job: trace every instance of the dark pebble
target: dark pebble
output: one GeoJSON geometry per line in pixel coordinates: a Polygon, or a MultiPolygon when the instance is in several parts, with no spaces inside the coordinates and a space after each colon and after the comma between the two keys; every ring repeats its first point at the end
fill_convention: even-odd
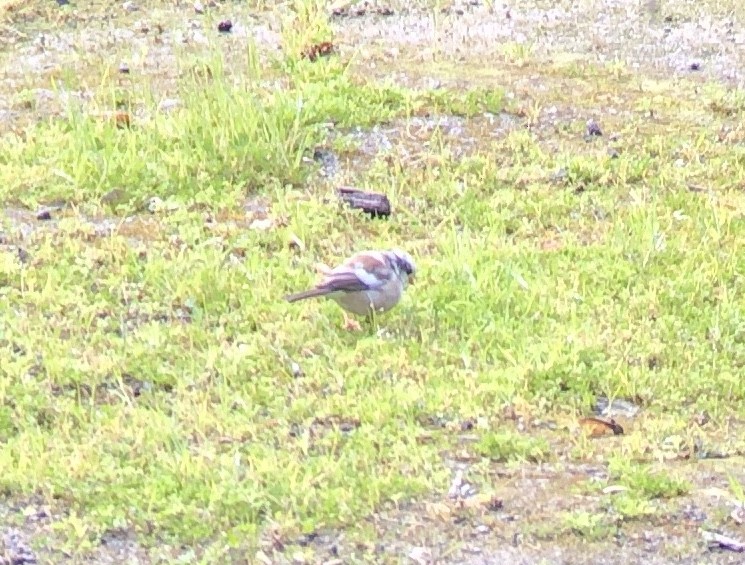
{"type": "Polygon", "coordinates": [[[24,249],[18,246],[17,251],[18,257],[21,263],[25,264],[29,262],[30,260],[30,254],[24,249]]]}
{"type": "Polygon", "coordinates": [[[595,120],[591,119],[587,121],[587,136],[601,136],[603,135],[600,127],[595,120]]]}
{"type": "Polygon", "coordinates": [[[565,181],[568,177],[568,172],[565,168],[561,168],[556,171],[550,175],[550,181],[554,183],[559,183],[565,181]]]}
{"type": "Polygon", "coordinates": [[[462,421],[460,425],[461,432],[462,431],[469,431],[474,429],[475,423],[474,421],[470,419],[465,419],[467,420],[462,421]]]}
{"type": "Polygon", "coordinates": [[[222,33],[230,33],[232,29],[233,25],[232,21],[230,20],[224,20],[226,21],[221,21],[218,25],[218,31],[222,33]]]}
{"type": "Polygon", "coordinates": [[[15,565],[33,564],[37,563],[37,557],[18,531],[9,528],[0,541],[3,547],[4,558],[0,563],[9,563],[15,565]]]}

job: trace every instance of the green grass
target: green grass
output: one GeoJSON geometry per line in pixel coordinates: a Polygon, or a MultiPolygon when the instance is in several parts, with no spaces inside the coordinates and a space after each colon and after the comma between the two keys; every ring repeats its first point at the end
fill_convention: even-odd
{"type": "MultiPolygon", "coordinates": [[[[60,546],[78,555],[93,550],[108,531],[130,530],[144,547],[197,545],[215,557],[227,547],[252,547],[272,527],[286,537],[354,525],[386,506],[446,493],[452,476],[443,461],[465,451],[483,471],[503,464],[537,465],[567,457],[574,462],[620,457],[613,479],[633,491],[612,508],[623,517],[640,519],[655,511],[649,500],[687,496],[692,486],[683,477],[648,470],[668,435],[688,436],[690,416],[705,409],[718,425],[700,433],[744,452],[737,419],[745,416],[743,288],[742,147],[716,138],[723,119],[742,116],[742,95],[709,84],[703,106],[695,83],[658,81],[654,96],[628,86],[638,78],[600,67],[591,82],[572,69],[545,65],[521,48],[519,66],[485,72],[464,88],[427,90],[365,74],[340,56],[311,63],[296,56],[306,39],[321,40],[330,31],[318,9],[296,6],[302,31],[281,30],[288,52],[263,59],[249,48],[240,67],[226,69],[216,48],[198,61],[212,76],[187,74],[175,83],[181,106],[168,113],[159,112],[160,82],[126,90],[133,124],[128,130],[91,114],[114,108],[123,88],[101,65],[74,79],[96,85],[92,104],[23,124],[0,138],[0,196],[8,205],[29,207],[60,200],[72,206],[21,239],[17,223],[7,219],[0,273],[0,490],[9,502],[38,497],[56,508],[60,546]],[[356,250],[398,245],[415,255],[420,273],[400,307],[378,320],[380,332],[345,333],[338,308],[331,302],[284,303],[282,296],[312,283],[314,262],[335,263],[356,250]],[[504,102],[512,73],[544,72],[601,96],[620,90],[627,115],[604,118],[603,130],[619,132],[617,160],[607,156],[607,140],[583,141],[584,121],[574,118],[545,134],[521,127],[495,136],[482,114],[530,108],[528,120],[550,104],[583,104],[555,84],[539,98],[504,102]],[[519,405],[527,422],[587,415],[598,396],[630,399],[642,407],[645,419],[621,438],[578,444],[569,432],[528,425],[519,429],[501,408],[519,405]],[[338,207],[307,157],[328,140],[329,122],[348,164],[346,181],[387,192],[395,206],[391,220],[374,220],[338,207]],[[397,127],[399,151],[375,157],[363,152],[353,128],[397,127]],[[442,129],[403,135],[411,116],[462,115],[467,132],[455,136],[442,129]],[[243,205],[263,198],[272,227],[249,229],[254,216],[243,205]],[[154,195],[174,205],[150,215],[142,207],[154,195]],[[665,127],[650,125],[643,112],[652,99],[665,127]],[[457,422],[480,421],[464,445],[457,422]],[[101,216],[115,217],[113,232],[96,231],[101,216]],[[687,184],[704,185],[713,195],[689,191],[687,184]],[[294,236],[305,244],[302,253],[288,244],[294,236]],[[105,201],[112,189],[122,193],[114,205],[105,201]],[[16,244],[30,255],[22,262],[16,244]]],[[[584,539],[603,540],[614,533],[605,516],[578,509],[555,520],[584,539]]],[[[439,62],[444,75],[469,72],[465,65],[439,62]]]]}
{"type": "Polygon", "coordinates": [[[497,461],[523,460],[539,462],[548,458],[549,451],[549,447],[546,441],[541,439],[528,438],[524,438],[508,433],[484,433],[480,441],[477,446],[477,451],[482,455],[497,461]]]}
{"type": "Polygon", "coordinates": [[[583,511],[579,511],[571,513],[566,513],[563,517],[564,525],[574,533],[588,540],[601,540],[609,538],[614,534],[615,529],[612,525],[605,523],[606,521],[602,515],[593,514],[583,511]]]}
{"type": "Polygon", "coordinates": [[[654,472],[645,466],[631,465],[626,461],[618,460],[612,462],[610,468],[613,479],[618,480],[621,485],[625,486],[637,494],[647,498],[671,498],[686,494],[690,489],[690,485],[687,481],[664,472],[654,472]]]}

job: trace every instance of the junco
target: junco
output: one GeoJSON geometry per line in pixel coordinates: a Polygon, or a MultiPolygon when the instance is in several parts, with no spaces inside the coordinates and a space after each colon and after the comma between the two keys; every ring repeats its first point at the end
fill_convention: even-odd
{"type": "Polygon", "coordinates": [[[285,297],[287,301],[294,302],[308,298],[324,296],[335,301],[346,311],[361,316],[370,316],[374,313],[383,313],[394,307],[399,301],[410,279],[414,277],[416,268],[412,258],[408,253],[399,249],[393,249],[382,251],[362,251],[345,260],[342,264],[332,269],[323,269],[324,279],[313,288],[296,294],[290,294],[285,297]]]}

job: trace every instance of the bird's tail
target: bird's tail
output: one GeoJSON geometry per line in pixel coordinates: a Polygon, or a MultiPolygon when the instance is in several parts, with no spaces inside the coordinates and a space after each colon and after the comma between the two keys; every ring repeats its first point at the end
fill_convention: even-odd
{"type": "Polygon", "coordinates": [[[285,296],[285,300],[292,303],[293,302],[315,297],[322,296],[328,293],[327,289],[318,288],[315,288],[294,294],[290,294],[285,296]]]}

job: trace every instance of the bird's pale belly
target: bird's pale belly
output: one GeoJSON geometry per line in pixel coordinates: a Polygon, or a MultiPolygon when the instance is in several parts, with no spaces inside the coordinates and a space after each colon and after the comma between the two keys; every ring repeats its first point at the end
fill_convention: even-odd
{"type": "Polygon", "coordinates": [[[401,296],[401,290],[400,285],[395,285],[398,288],[382,290],[372,290],[349,293],[334,293],[328,297],[333,299],[344,309],[356,315],[365,316],[369,315],[372,309],[379,314],[387,311],[394,307],[399,301],[401,296]]]}

